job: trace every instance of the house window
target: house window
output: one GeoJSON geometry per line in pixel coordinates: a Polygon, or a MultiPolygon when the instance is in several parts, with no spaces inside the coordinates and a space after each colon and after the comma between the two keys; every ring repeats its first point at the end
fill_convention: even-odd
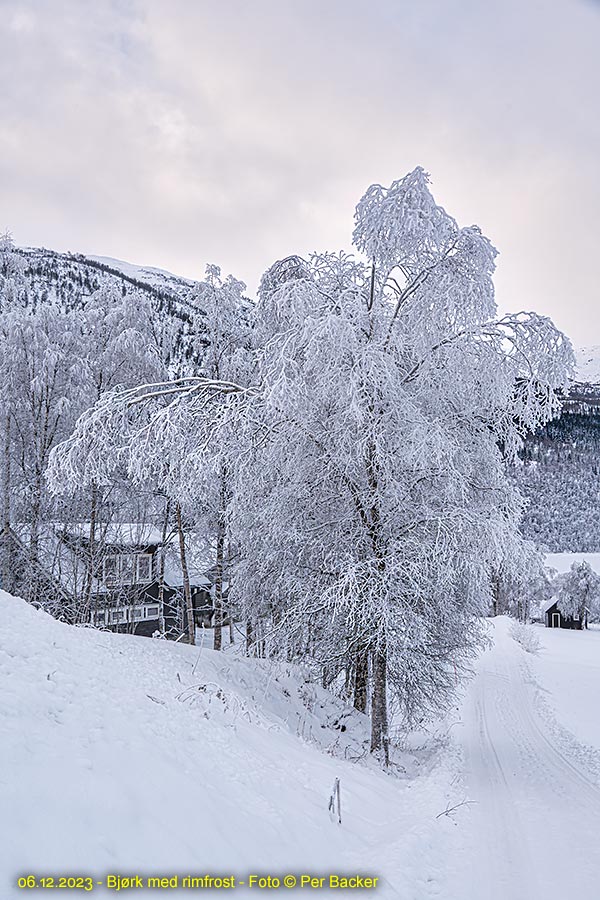
{"type": "Polygon", "coordinates": [[[124,584],[130,584],[135,582],[135,557],[131,554],[125,554],[120,557],[120,582],[124,584]]]}
{"type": "Polygon", "coordinates": [[[146,583],[152,581],[152,554],[137,554],[137,579],[138,583],[146,583]]]}
{"type": "Polygon", "coordinates": [[[105,557],[103,563],[103,581],[107,587],[124,584],[148,583],[152,581],[152,554],[148,553],[130,554],[110,554],[105,557]]]}
{"type": "Polygon", "coordinates": [[[159,613],[159,608],[158,604],[150,604],[152,605],[128,606],[117,608],[111,608],[95,612],[94,620],[96,625],[103,626],[117,625],[126,623],[139,622],[145,619],[158,619],[159,613]]]}
{"type": "Polygon", "coordinates": [[[116,555],[109,555],[104,558],[103,565],[103,577],[104,583],[108,586],[117,584],[119,580],[119,557],[116,555]]]}

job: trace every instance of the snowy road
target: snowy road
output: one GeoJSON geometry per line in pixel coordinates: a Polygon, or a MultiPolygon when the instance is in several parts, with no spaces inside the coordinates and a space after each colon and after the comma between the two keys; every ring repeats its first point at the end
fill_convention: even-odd
{"type": "MultiPolygon", "coordinates": [[[[544,718],[537,713],[536,690],[521,650],[508,634],[507,620],[495,620],[495,646],[483,654],[465,702],[461,741],[465,755],[467,796],[473,802],[468,811],[473,834],[456,884],[450,895],[471,900],[561,900],[572,897],[581,900],[596,900],[600,895],[600,788],[557,743],[544,718]]],[[[598,713],[590,707],[590,717],[598,713]]]]}

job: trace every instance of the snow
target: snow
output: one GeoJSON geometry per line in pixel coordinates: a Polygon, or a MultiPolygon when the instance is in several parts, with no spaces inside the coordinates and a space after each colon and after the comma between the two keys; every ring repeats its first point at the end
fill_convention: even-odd
{"type": "MultiPolygon", "coordinates": [[[[102,537],[103,541],[109,544],[137,547],[154,544],[162,544],[162,527],[144,523],[135,523],[115,522],[107,524],[101,523],[97,528],[102,537]]],[[[61,530],[76,537],[89,538],[90,522],[80,522],[54,526],[61,530]]]]}
{"type": "Polygon", "coordinates": [[[557,596],[553,595],[552,597],[544,599],[540,604],[539,611],[542,618],[547,611],[557,602],[557,596]]]}
{"type": "Polygon", "coordinates": [[[366,764],[348,761],[359,755],[366,727],[362,717],[307,680],[300,669],[176,644],[65,626],[23,602],[0,591],[0,897],[22,896],[14,886],[16,875],[35,873],[178,875],[271,873],[371,873],[381,878],[376,896],[449,900],[596,900],[600,873],[596,842],[600,827],[600,723],[594,713],[600,688],[600,632],[536,628],[542,643],[540,654],[525,653],[509,634],[510,619],[492,619],[493,646],[481,654],[459,707],[451,709],[434,753],[404,752],[410,770],[396,778],[366,764]],[[335,778],[341,778],[342,825],[329,818],[327,803],[335,778]],[[333,727],[342,715],[346,731],[333,727]]]}
{"type": "Polygon", "coordinates": [[[470,801],[461,866],[457,869],[458,883],[451,878],[445,896],[465,900],[561,900],[566,897],[590,900],[597,898],[600,866],[596,840],[600,829],[600,727],[592,722],[600,688],[600,634],[536,628],[543,645],[538,657],[526,652],[509,636],[510,619],[499,617],[493,623],[494,645],[477,660],[476,677],[466,692],[458,739],[464,751],[465,791],[470,801]],[[580,741],[586,740],[594,746],[583,747],[580,741]]]}
{"type": "MultiPolygon", "coordinates": [[[[594,628],[582,631],[536,627],[544,651],[530,661],[536,679],[543,687],[543,693],[546,698],[544,710],[557,723],[557,728],[564,729],[575,738],[580,747],[592,747],[600,749],[600,719],[596,713],[600,691],[600,630],[594,628]]],[[[593,755],[588,760],[596,774],[596,779],[600,781],[599,753],[595,763],[591,762],[593,755]]]]}
{"type": "Polygon", "coordinates": [[[383,878],[377,896],[436,897],[455,836],[451,819],[435,817],[454,797],[452,758],[426,757],[422,779],[395,778],[348,760],[359,753],[366,722],[288,668],[188,646],[67,626],[5,593],[0,594],[0,895],[4,898],[22,895],[13,885],[17,874],[144,874],[269,873],[370,872],[383,878]],[[342,826],[331,820],[327,806],[335,777],[341,779],[342,826]],[[346,732],[331,726],[344,713],[346,732]]]}
{"type": "Polygon", "coordinates": [[[90,260],[107,266],[120,272],[129,277],[145,283],[161,286],[166,282],[176,282],[181,285],[186,284],[190,286],[194,285],[194,281],[176,275],[166,270],[150,266],[142,266],[130,263],[116,258],[90,255],[85,257],[90,260]]]}
{"type": "Polygon", "coordinates": [[[581,553],[562,552],[558,553],[552,553],[546,554],[546,564],[548,567],[556,570],[558,574],[563,574],[569,571],[574,563],[587,561],[595,572],[600,574],[600,552],[587,552],[581,553]]]}
{"type": "Polygon", "coordinates": [[[577,372],[576,381],[594,384],[600,383],[600,346],[597,345],[589,347],[576,349],[577,372]]]}

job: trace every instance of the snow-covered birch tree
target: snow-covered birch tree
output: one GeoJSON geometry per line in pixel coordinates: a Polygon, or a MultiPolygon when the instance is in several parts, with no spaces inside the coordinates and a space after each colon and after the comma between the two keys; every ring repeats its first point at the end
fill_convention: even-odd
{"type": "MultiPolygon", "coordinates": [[[[257,314],[278,323],[261,354],[260,399],[254,413],[260,424],[251,426],[254,453],[242,459],[238,517],[241,533],[257,547],[243,558],[255,561],[273,599],[282,598],[288,624],[314,632],[305,638],[324,660],[342,660],[353,667],[354,702],[364,708],[369,671],[373,750],[387,749],[387,697],[391,690],[409,719],[420,716],[443,703],[480,639],[480,618],[491,604],[491,577],[511,554],[524,555],[518,531],[522,500],[506,478],[503,458],[513,456],[523,436],[558,411],[557,389],[563,385],[572,361],[571,346],[549,321],[530,312],[496,319],[492,277],[496,251],[477,228],[461,228],[432,198],[425,173],[420,168],[389,188],[371,187],[357,207],[355,243],[371,263],[366,272],[346,256],[314,256],[301,278],[296,264],[292,280],[276,277],[288,264],[269,274],[257,314]]],[[[252,574],[246,567],[243,582],[252,584],[252,574]]]]}
{"type": "Polygon", "coordinates": [[[122,383],[117,389],[106,383],[107,392],[99,402],[82,417],[72,438],[56,449],[47,474],[54,493],[73,491],[82,485],[96,484],[99,488],[109,488],[118,470],[124,466],[135,485],[150,485],[162,493],[175,510],[188,621],[188,640],[194,642],[194,615],[188,575],[186,541],[190,523],[201,529],[214,546],[215,650],[221,647],[224,573],[228,555],[227,526],[227,505],[231,494],[223,435],[207,427],[207,418],[215,414],[224,396],[221,386],[225,377],[247,378],[249,332],[243,298],[244,284],[230,277],[223,279],[217,266],[207,266],[207,279],[196,286],[188,300],[198,313],[194,322],[197,356],[194,375],[182,377],[174,382],[157,381],[139,391],[122,383]],[[202,392],[195,391],[207,379],[219,387],[211,393],[210,415],[202,392]]]}
{"type": "Polygon", "coordinates": [[[82,367],[81,319],[78,313],[65,313],[50,304],[35,312],[14,303],[5,308],[0,317],[0,337],[2,353],[2,391],[10,435],[13,500],[18,502],[21,521],[29,524],[29,547],[33,558],[37,559],[40,527],[46,511],[46,496],[44,475],[52,446],[68,435],[78,415],[85,408],[80,390],[82,367]]]}
{"type": "Polygon", "coordinates": [[[600,577],[585,559],[572,564],[571,569],[566,573],[557,577],[555,581],[555,586],[558,590],[558,608],[564,616],[579,619],[582,623],[586,623],[588,618],[596,622],[600,616],[600,577]]]}
{"type": "Polygon", "coordinates": [[[254,321],[253,359],[246,378],[200,376],[107,397],[79,423],[69,445],[54,456],[54,479],[78,477],[119,453],[135,469],[152,451],[183,441],[168,474],[174,485],[211,477],[224,466],[228,473],[227,521],[239,555],[234,574],[236,595],[267,631],[271,651],[314,660],[328,683],[343,682],[358,709],[370,710],[372,750],[388,758],[390,697],[411,722],[442,708],[483,638],[481,618],[491,608],[493,578],[510,555],[523,552],[518,527],[523,501],[504,470],[526,434],[557,414],[559,395],[573,364],[571,345],[548,319],[527,311],[497,318],[492,279],[497,251],[476,226],[462,228],[433,199],[425,172],[418,168],[387,188],[372,185],[357,206],[354,243],[363,261],[344,254],[322,254],[305,261],[295,257],[274,265],[263,279],[254,321]]]}

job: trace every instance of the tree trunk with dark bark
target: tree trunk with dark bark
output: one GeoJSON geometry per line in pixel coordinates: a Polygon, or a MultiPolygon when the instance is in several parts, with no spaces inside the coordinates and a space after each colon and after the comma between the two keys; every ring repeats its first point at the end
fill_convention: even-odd
{"type": "Polygon", "coordinates": [[[195,622],[187,560],[184,534],[182,520],[181,505],[176,502],[176,517],[179,541],[181,566],[182,570],[184,596],[188,625],[188,642],[193,645],[195,644],[195,622]]]}
{"type": "Polygon", "coordinates": [[[365,714],[367,710],[368,667],[368,654],[365,648],[361,648],[356,652],[354,679],[354,698],[353,702],[354,708],[365,714]]]}
{"type": "Polygon", "coordinates": [[[226,512],[226,471],[222,470],[220,478],[220,485],[217,530],[216,553],[215,586],[214,638],[213,649],[219,651],[222,647],[223,609],[223,583],[225,550],[226,512]]]}
{"type": "Polygon", "coordinates": [[[371,752],[383,751],[385,765],[389,765],[389,744],[387,698],[387,654],[385,644],[381,640],[372,652],[372,667],[373,671],[372,680],[371,715],[371,752]]]}
{"type": "Polygon", "coordinates": [[[159,620],[159,630],[162,637],[166,634],[166,626],[164,610],[165,565],[165,555],[171,504],[170,498],[166,498],[161,539],[161,545],[159,557],[158,586],[159,620]]]}
{"type": "Polygon", "coordinates": [[[2,519],[1,530],[5,536],[2,546],[2,568],[1,572],[2,580],[1,585],[2,589],[10,593],[13,587],[11,573],[9,536],[11,516],[11,468],[10,445],[10,414],[6,413],[4,421],[3,462],[2,503],[2,519]]]}
{"type": "Polygon", "coordinates": [[[87,567],[83,607],[75,616],[76,620],[83,623],[87,623],[91,620],[92,608],[92,597],[93,581],[96,565],[96,533],[97,511],[98,489],[94,481],[91,486],[90,514],[89,545],[88,563],[87,567]]]}

